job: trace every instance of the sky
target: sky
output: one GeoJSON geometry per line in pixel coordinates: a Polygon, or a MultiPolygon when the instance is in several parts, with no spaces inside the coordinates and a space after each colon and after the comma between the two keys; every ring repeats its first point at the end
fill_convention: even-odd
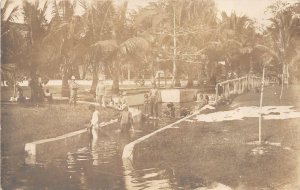
{"type": "MultiPolygon", "coordinates": [[[[216,6],[217,8],[220,12],[225,11],[226,13],[230,13],[234,11],[239,15],[246,15],[256,21],[258,25],[268,25],[268,20],[269,16],[265,12],[266,8],[273,3],[277,1],[278,0],[215,0],[216,6]]],[[[149,2],[156,1],[154,0],[128,0],[128,8],[131,9],[136,9],[140,7],[146,6],[149,2]]],[[[125,1],[123,0],[114,0],[116,4],[120,4],[121,3],[125,1]]],[[[19,4],[23,1],[21,0],[13,0],[17,3],[15,4],[19,4]]],[[[287,0],[287,1],[292,3],[293,2],[300,1],[300,0],[287,0]]],[[[2,0],[0,5],[3,5],[4,0],[2,0]]],[[[43,2],[46,0],[41,0],[39,1],[43,2]]],[[[89,1],[93,1],[91,0],[86,0],[89,1]]]]}
{"type": "MultiPolygon", "coordinates": [[[[216,6],[217,8],[220,12],[225,11],[226,13],[230,13],[234,11],[239,15],[246,15],[251,18],[255,20],[259,24],[264,25],[268,25],[268,21],[269,15],[265,13],[266,8],[273,3],[277,1],[278,0],[215,0],[216,6]]],[[[140,6],[145,6],[150,2],[155,0],[129,0],[129,5],[128,3],[129,8],[134,9],[140,6]]],[[[287,1],[292,3],[300,0],[287,0],[287,1]]],[[[121,2],[124,0],[117,0],[115,1],[121,2]]]]}

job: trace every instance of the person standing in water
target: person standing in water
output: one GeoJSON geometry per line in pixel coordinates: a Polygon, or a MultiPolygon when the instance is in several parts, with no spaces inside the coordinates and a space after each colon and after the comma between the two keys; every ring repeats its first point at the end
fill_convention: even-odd
{"type": "Polygon", "coordinates": [[[71,80],[69,84],[70,88],[70,96],[69,103],[70,105],[74,104],[72,105],[76,106],[77,100],[77,93],[79,86],[76,82],[75,80],[75,76],[73,76],[72,75],[71,80]]]}
{"type": "Polygon", "coordinates": [[[120,124],[121,132],[128,132],[132,127],[133,123],[133,119],[132,115],[129,110],[128,107],[129,106],[125,106],[123,110],[121,111],[120,120],[120,124]]]}
{"type": "Polygon", "coordinates": [[[155,84],[153,84],[152,88],[150,90],[150,108],[151,116],[153,119],[157,119],[158,117],[158,98],[159,92],[155,84]]]}
{"type": "Polygon", "coordinates": [[[97,139],[98,138],[98,134],[97,131],[100,125],[100,122],[99,111],[97,110],[95,105],[91,105],[90,104],[89,109],[92,113],[92,118],[90,122],[90,126],[89,126],[88,130],[91,135],[91,136],[93,139],[97,139]]]}

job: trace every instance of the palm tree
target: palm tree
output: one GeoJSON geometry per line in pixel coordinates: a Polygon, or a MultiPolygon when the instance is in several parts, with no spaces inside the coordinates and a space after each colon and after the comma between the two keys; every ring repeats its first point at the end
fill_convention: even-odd
{"type": "Polygon", "coordinates": [[[40,69],[46,62],[43,56],[43,52],[45,47],[43,41],[43,40],[47,33],[47,28],[48,24],[45,18],[48,10],[48,5],[47,0],[42,8],[40,8],[40,2],[36,1],[32,3],[23,0],[22,10],[23,8],[24,23],[26,34],[27,46],[25,50],[23,59],[25,59],[27,63],[26,66],[28,70],[31,80],[30,87],[31,85],[31,98],[34,102],[37,97],[38,91],[37,87],[38,83],[38,75],[41,74],[40,69]]]}
{"type": "Polygon", "coordinates": [[[134,36],[130,29],[128,25],[126,14],[127,8],[127,4],[126,2],[119,7],[115,8],[112,20],[109,21],[113,23],[111,30],[111,35],[109,40],[105,40],[98,38],[100,40],[96,42],[91,46],[94,52],[102,57],[101,59],[107,62],[111,63],[106,65],[111,68],[111,75],[113,80],[112,91],[116,92],[119,91],[119,85],[120,67],[121,69],[120,63],[124,62],[127,57],[131,57],[139,54],[143,54],[149,49],[149,45],[148,41],[144,38],[138,36],[134,36]]]}
{"type": "Polygon", "coordinates": [[[77,68],[76,61],[80,60],[86,53],[88,51],[87,46],[88,43],[85,39],[85,32],[83,27],[83,19],[79,16],[75,14],[75,10],[77,6],[76,0],[72,3],[68,0],[62,0],[57,5],[56,1],[52,1],[51,7],[51,11],[53,15],[52,19],[51,19],[49,28],[50,31],[47,35],[43,40],[46,43],[56,48],[57,52],[57,56],[61,61],[60,67],[62,80],[61,95],[64,97],[69,96],[69,89],[68,80],[77,68]]]}
{"type": "Polygon", "coordinates": [[[282,84],[281,88],[280,99],[282,98],[283,93],[284,83],[288,83],[288,67],[294,56],[296,54],[295,49],[295,40],[300,33],[299,26],[300,20],[298,15],[295,11],[297,6],[298,8],[300,3],[292,4],[286,3],[281,1],[277,1],[277,2],[270,6],[269,10],[274,16],[270,19],[272,23],[270,27],[268,27],[267,32],[267,36],[266,38],[268,41],[266,46],[260,46],[259,48],[264,50],[270,54],[282,67],[282,74],[281,81],[282,79],[281,85],[282,84]]]}
{"type": "Polygon", "coordinates": [[[89,59],[88,63],[92,68],[93,76],[92,85],[90,91],[92,93],[94,93],[98,82],[98,77],[100,66],[103,66],[103,63],[106,62],[110,54],[106,51],[104,46],[105,44],[109,46],[108,49],[112,47],[107,43],[111,40],[112,36],[113,25],[112,25],[115,14],[115,9],[112,0],[106,0],[104,1],[95,1],[89,4],[85,1],[78,1],[80,5],[84,10],[85,12],[83,16],[85,30],[87,43],[87,48],[89,49],[88,54],[89,59]],[[101,41],[104,43],[98,43],[100,49],[97,49],[97,42],[101,41]]]}
{"type": "MultiPolygon", "coordinates": [[[[186,1],[188,0],[178,0],[174,1],[168,0],[170,1],[159,1],[155,3],[152,3],[147,7],[141,10],[139,16],[136,20],[142,25],[158,39],[158,46],[162,47],[159,52],[162,54],[168,53],[170,55],[164,58],[167,59],[172,60],[173,68],[173,86],[180,86],[178,72],[179,63],[183,63],[189,61],[197,59],[196,55],[189,51],[194,49],[198,49],[198,51],[203,48],[200,44],[204,47],[203,39],[200,35],[209,30],[215,22],[216,16],[216,9],[213,1],[209,0],[202,1],[198,0],[186,1]]],[[[199,51],[198,56],[202,56],[199,51]]]]}
{"type": "Polygon", "coordinates": [[[276,46],[277,52],[279,56],[278,56],[282,65],[282,87],[280,96],[280,100],[282,98],[283,90],[283,86],[285,82],[288,84],[288,69],[289,63],[290,63],[294,53],[294,45],[293,40],[300,32],[299,26],[300,24],[300,20],[291,9],[291,6],[285,9],[284,8],[279,6],[288,6],[284,3],[280,5],[276,5],[278,10],[277,15],[276,13],[275,18],[271,19],[272,23],[272,25],[269,29],[273,40],[276,42],[276,46]]]}
{"type": "MultiPolygon", "coordinates": [[[[5,0],[1,9],[1,38],[0,36],[1,44],[1,77],[2,81],[6,80],[15,87],[17,80],[16,74],[17,75],[16,69],[17,64],[16,61],[17,56],[19,58],[22,51],[22,47],[24,46],[24,42],[23,37],[20,32],[18,27],[12,24],[17,19],[19,14],[20,14],[18,6],[14,6],[11,11],[9,11],[10,6],[13,6],[12,1],[10,0],[5,0]]],[[[14,97],[15,95],[15,89],[14,91],[14,97]]]]}

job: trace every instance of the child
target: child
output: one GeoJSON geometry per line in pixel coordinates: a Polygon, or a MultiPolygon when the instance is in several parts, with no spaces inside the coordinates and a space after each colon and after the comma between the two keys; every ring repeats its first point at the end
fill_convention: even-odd
{"type": "Polygon", "coordinates": [[[123,110],[121,111],[120,122],[121,132],[128,132],[131,127],[132,127],[133,121],[132,115],[129,111],[128,106],[125,106],[123,110]]]}
{"type": "Polygon", "coordinates": [[[206,103],[207,104],[208,104],[210,99],[208,95],[205,95],[206,103]]]}
{"type": "Polygon", "coordinates": [[[169,110],[167,111],[168,115],[169,116],[174,118],[175,116],[175,108],[173,103],[171,103],[173,102],[169,103],[168,102],[167,107],[169,110]]]}
{"type": "Polygon", "coordinates": [[[207,103],[207,102],[203,95],[201,94],[198,101],[199,105],[198,103],[198,108],[200,108],[206,105],[207,103]]]}
{"type": "Polygon", "coordinates": [[[147,93],[145,93],[144,96],[144,114],[147,118],[149,114],[149,104],[150,102],[149,97],[147,93]]]}
{"type": "Polygon", "coordinates": [[[94,139],[98,138],[97,129],[99,128],[100,124],[100,122],[99,111],[97,110],[95,105],[91,105],[90,104],[89,109],[92,113],[92,118],[90,122],[90,125],[88,129],[89,133],[91,134],[93,139],[94,139]]]}
{"type": "Polygon", "coordinates": [[[49,89],[46,89],[45,93],[45,97],[49,103],[52,103],[53,99],[52,93],[50,93],[49,89]]]}
{"type": "Polygon", "coordinates": [[[127,106],[127,100],[125,96],[126,94],[126,92],[122,92],[124,93],[120,93],[117,104],[117,109],[122,110],[127,106]]]}

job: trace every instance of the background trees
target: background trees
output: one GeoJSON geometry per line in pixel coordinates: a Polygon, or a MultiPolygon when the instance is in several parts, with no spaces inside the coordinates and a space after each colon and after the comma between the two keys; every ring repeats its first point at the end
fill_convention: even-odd
{"type": "Polygon", "coordinates": [[[269,55],[276,68],[280,67],[286,79],[292,72],[288,72],[290,66],[295,70],[299,67],[298,62],[297,43],[299,43],[299,3],[290,4],[280,0],[267,9],[272,13],[271,25],[259,33],[252,20],[245,15],[218,13],[213,0],[159,0],[135,11],[128,11],[127,2],[116,6],[112,0],[96,1],[89,2],[81,0],[46,1],[42,5],[40,0],[32,3],[25,1],[21,6],[8,9],[12,5],[10,0],[5,0],[1,9],[2,14],[1,41],[2,45],[1,58],[3,64],[14,63],[15,69],[6,69],[1,65],[1,75],[8,76],[9,71],[19,71],[22,75],[30,77],[35,85],[38,76],[61,77],[62,81],[62,96],[68,96],[68,80],[72,74],[79,78],[78,66],[83,65],[91,69],[93,82],[90,90],[93,94],[100,74],[113,80],[112,91],[118,91],[120,74],[127,71],[128,76],[132,69],[149,77],[154,77],[155,72],[159,70],[172,71],[174,86],[179,86],[180,77],[188,79],[188,86],[193,86],[194,80],[215,82],[229,77],[229,73],[235,73],[239,76],[260,72],[262,68],[260,66],[264,56],[269,55]]]}

